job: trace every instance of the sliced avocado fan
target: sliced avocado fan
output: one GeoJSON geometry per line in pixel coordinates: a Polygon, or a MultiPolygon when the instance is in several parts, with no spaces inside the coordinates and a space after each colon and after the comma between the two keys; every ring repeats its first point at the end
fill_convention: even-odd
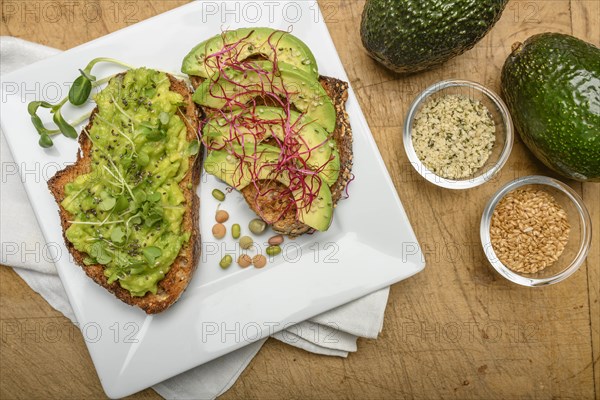
{"type": "Polygon", "coordinates": [[[195,46],[183,60],[182,72],[191,75],[208,78],[218,72],[217,62],[232,60],[236,62],[240,62],[254,56],[262,56],[273,62],[283,62],[293,66],[302,72],[314,78],[318,77],[318,67],[314,56],[306,44],[298,38],[290,33],[269,28],[242,28],[235,30],[227,31],[217,35],[195,46]]]}
{"type": "Polygon", "coordinates": [[[224,146],[228,144],[241,144],[260,142],[274,136],[281,141],[285,140],[285,132],[284,125],[289,124],[294,133],[298,135],[297,141],[298,145],[298,154],[312,170],[320,170],[319,175],[327,185],[331,186],[336,182],[339,176],[339,153],[335,141],[329,138],[328,134],[319,123],[307,121],[307,118],[294,111],[289,111],[289,120],[284,110],[280,108],[264,106],[257,106],[253,111],[236,110],[228,116],[228,120],[244,120],[251,121],[247,124],[238,124],[234,127],[223,118],[212,119],[203,127],[203,138],[213,146],[224,146]]]}
{"type": "MultiPolygon", "coordinates": [[[[214,175],[239,191],[251,183],[260,180],[275,180],[290,188],[291,179],[287,171],[277,171],[275,167],[281,154],[279,148],[264,144],[256,145],[247,145],[245,150],[240,147],[234,149],[235,154],[241,154],[245,152],[251,156],[241,160],[224,150],[214,150],[209,153],[205,161],[205,168],[207,172],[214,175]]],[[[320,231],[324,231],[328,229],[331,223],[333,215],[333,205],[331,191],[326,184],[318,182],[314,175],[307,175],[302,178],[304,181],[304,187],[308,188],[316,196],[308,203],[303,189],[297,188],[291,191],[297,207],[298,219],[305,224],[320,231]]]]}
{"type": "Polygon", "coordinates": [[[282,62],[278,63],[278,72],[273,74],[273,63],[268,61],[253,61],[245,65],[247,69],[243,70],[228,68],[218,75],[204,81],[197,89],[193,96],[193,100],[200,105],[211,108],[220,109],[227,107],[233,109],[241,107],[249,101],[265,92],[289,97],[290,102],[310,120],[317,121],[330,133],[335,129],[336,113],[333,103],[318,80],[296,70],[291,66],[282,62]]]}

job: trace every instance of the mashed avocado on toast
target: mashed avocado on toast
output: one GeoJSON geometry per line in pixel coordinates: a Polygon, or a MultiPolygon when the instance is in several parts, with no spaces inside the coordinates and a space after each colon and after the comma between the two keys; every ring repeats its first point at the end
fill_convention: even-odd
{"type": "Polygon", "coordinates": [[[204,108],[206,116],[202,125],[202,140],[207,149],[205,170],[241,192],[251,209],[278,232],[294,236],[313,230],[324,231],[328,229],[333,217],[333,210],[351,178],[352,152],[352,137],[345,106],[348,84],[337,79],[320,76],[314,56],[306,44],[290,33],[266,28],[243,28],[238,30],[226,31],[195,46],[183,60],[182,71],[188,74],[196,90],[192,99],[204,108]]]}
{"type": "Polygon", "coordinates": [[[145,68],[138,68],[116,76],[94,97],[97,105],[87,126],[79,136],[83,157],[79,156],[76,164],[58,173],[48,184],[60,205],[65,238],[76,259],[85,265],[84,270],[96,281],[130,304],[136,304],[148,312],[158,312],[172,304],[179,296],[187,283],[196,264],[197,254],[197,198],[193,190],[198,182],[198,174],[194,172],[198,149],[196,134],[197,124],[197,112],[186,86],[165,73],[145,68]]]}

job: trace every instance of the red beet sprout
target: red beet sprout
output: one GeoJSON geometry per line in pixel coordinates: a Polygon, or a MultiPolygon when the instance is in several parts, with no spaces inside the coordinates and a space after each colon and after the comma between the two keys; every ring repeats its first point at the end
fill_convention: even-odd
{"type": "Polygon", "coordinates": [[[311,147],[300,134],[301,130],[315,121],[305,121],[303,112],[294,120],[291,98],[298,92],[288,91],[284,84],[278,69],[277,54],[279,40],[288,33],[275,30],[261,46],[268,45],[273,55],[273,61],[261,60],[260,64],[253,60],[247,60],[246,50],[252,55],[254,49],[249,49],[252,45],[248,40],[253,32],[236,41],[227,42],[227,32],[222,33],[223,48],[217,52],[206,56],[204,62],[206,66],[216,72],[210,82],[209,91],[211,96],[224,102],[223,108],[209,110],[203,125],[218,124],[214,129],[227,125],[229,130],[229,135],[219,142],[204,135],[202,140],[208,151],[225,150],[238,161],[233,177],[238,177],[237,186],[246,179],[245,174],[250,173],[250,182],[255,187],[257,195],[255,201],[257,210],[263,216],[258,199],[265,196],[277,201],[283,206],[277,219],[281,218],[295,204],[298,210],[303,208],[310,209],[324,183],[319,175],[333,159],[333,154],[328,161],[316,169],[314,165],[310,165],[311,153],[320,147],[328,145],[328,140],[311,147]],[[266,119],[261,117],[257,109],[261,105],[277,106],[283,110],[281,118],[266,119]],[[273,162],[265,162],[258,148],[259,143],[268,138],[269,145],[276,147],[279,153],[276,158],[266,157],[273,162]],[[259,177],[267,177],[266,181],[276,181],[282,174],[289,183],[285,189],[276,189],[277,185],[259,184],[259,177]],[[243,83],[248,74],[258,74],[257,83],[243,83]],[[280,127],[283,132],[283,138],[278,137],[274,131],[280,127]],[[234,89],[226,91],[226,87],[234,89]]]}

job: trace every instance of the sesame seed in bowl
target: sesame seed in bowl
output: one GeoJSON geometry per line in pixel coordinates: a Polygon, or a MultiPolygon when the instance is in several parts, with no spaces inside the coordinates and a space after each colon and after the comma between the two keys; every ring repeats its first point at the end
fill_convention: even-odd
{"type": "Polygon", "coordinates": [[[495,194],[488,203],[483,213],[480,229],[482,245],[487,258],[493,268],[502,276],[515,283],[525,286],[541,286],[560,282],[576,272],[587,256],[591,242],[591,219],[588,211],[580,196],[569,186],[557,180],[542,176],[527,176],[508,183],[495,194]]]}
{"type": "Polygon", "coordinates": [[[510,269],[519,273],[533,274],[553,265],[563,253],[570,234],[570,226],[565,210],[548,191],[531,187],[515,189],[499,201],[492,214],[490,230],[490,242],[499,260],[510,269]]]}

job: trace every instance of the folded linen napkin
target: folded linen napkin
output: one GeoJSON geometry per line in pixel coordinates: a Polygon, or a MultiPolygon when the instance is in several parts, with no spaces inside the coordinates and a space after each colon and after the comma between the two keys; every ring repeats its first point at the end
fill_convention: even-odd
{"type": "MultiPolygon", "coordinates": [[[[2,166],[2,175],[0,195],[0,242],[1,246],[0,264],[11,266],[24,281],[53,307],[75,322],[75,317],[52,259],[39,249],[45,242],[22,184],[18,169],[7,146],[4,136],[0,133],[0,162],[2,166]]],[[[357,350],[356,342],[358,337],[376,338],[382,327],[389,288],[385,288],[352,302],[290,327],[272,336],[276,339],[314,353],[344,357],[357,350]]],[[[228,390],[260,349],[266,338],[158,384],[152,388],[164,397],[175,399],[191,398],[212,399],[228,390]]],[[[58,50],[12,37],[1,36],[0,41],[0,75],[58,53],[58,50]]]]}

